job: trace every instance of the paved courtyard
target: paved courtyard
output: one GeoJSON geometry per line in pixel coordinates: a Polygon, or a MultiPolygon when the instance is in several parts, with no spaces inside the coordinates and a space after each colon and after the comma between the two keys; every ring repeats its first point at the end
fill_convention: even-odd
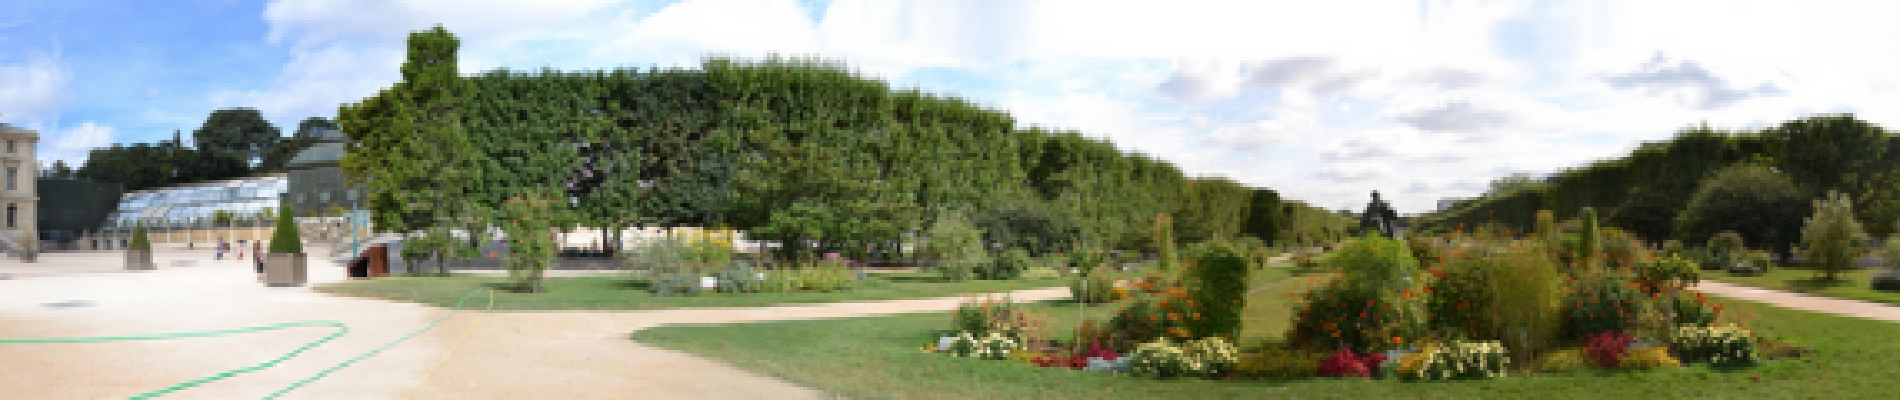
{"type": "MultiPolygon", "coordinates": [[[[686,354],[649,347],[628,339],[630,332],[667,323],[710,323],[843,317],[871,314],[955,309],[958,298],[767,308],[617,312],[458,312],[433,329],[280,397],[286,399],[401,399],[459,339],[468,337],[415,392],[414,399],[621,399],[630,398],[705,399],[762,398],[784,399],[825,398],[823,393],[686,354]]],[[[209,399],[262,398],[420,329],[449,312],[442,308],[316,293],[305,287],[271,288],[256,282],[249,260],[212,261],[208,252],[157,251],[158,271],[120,272],[119,254],[46,254],[34,265],[5,260],[0,269],[14,278],[0,281],[0,338],[115,336],[232,329],[311,320],[334,320],[348,325],[348,334],[276,366],[164,395],[159,399],[209,399]],[[174,266],[173,260],[191,260],[195,266],[174,266]]],[[[0,359],[11,365],[32,365],[0,374],[0,398],[67,399],[121,399],[271,360],[335,332],[335,328],[313,327],[175,340],[56,344],[0,344],[0,359]]],[[[312,260],[311,283],[344,281],[342,268],[324,260],[312,260]]],[[[1064,289],[1021,292],[1018,298],[1039,299],[1067,296],[1064,289]]],[[[481,297],[469,300],[478,309],[481,297]]]]}

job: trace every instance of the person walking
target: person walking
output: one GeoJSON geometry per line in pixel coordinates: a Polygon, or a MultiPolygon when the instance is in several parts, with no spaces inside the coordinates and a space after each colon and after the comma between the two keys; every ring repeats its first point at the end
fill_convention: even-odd
{"type": "Polygon", "coordinates": [[[239,240],[237,248],[237,260],[244,260],[244,244],[247,242],[244,240],[239,240]]]}
{"type": "Polygon", "coordinates": [[[221,260],[224,253],[229,250],[229,245],[223,238],[219,238],[217,246],[216,245],[214,260],[221,260]]]}
{"type": "Polygon", "coordinates": [[[264,274],[263,271],[264,265],[261,250],[262,250],[261,241],[253,241],[253,251],[254,269],[257,275],[257,280],[262,283],[264,274]]]}

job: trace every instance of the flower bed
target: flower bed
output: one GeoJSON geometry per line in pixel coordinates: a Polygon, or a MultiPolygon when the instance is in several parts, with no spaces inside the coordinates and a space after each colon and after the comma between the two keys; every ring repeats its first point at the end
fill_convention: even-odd
{"type": "Polygon", "coordinates": [[[1676,368],[1699,364],[1720,368],[1749,368],[1769,358],[1806,356],[1805,349],[1760,336],[1700,294],[1686,290],[1701,274],[1693,261],[1673,255],[1657,256],[1626,234],[1609,227],[1592,239],[1593,223],[1580,232],[1546,231],[1564,240],[1454,237],[1446,239],[1403,242],[1376,237],[1351,242],[1327,257],[1325,269],[1338,272],[1341,277],[1306,292],[1284,342],[1235,349],[1231,333],[1200,324],[1208,307],[1199,291],[1216,290],[1197,276],[1220,251],[1203,252],[1176,273],[1137,280],[1117,314],[1104,324],[1085,323],[1068,343],[1089,345],[1088,352],[1066,349],[1051,339],[992,334],[964,323],[952,349],[925,348],[973,355],[981,345],[1015,346],[986,353],[992,359],[1013,359],[995,352],[1025,352],[1014,359],[1039,366],[1125,372],[1136,377],[1229,379],[1382,378],[1409,380],[1491,379],[1594,369],[1621,370],[1676,368]],[[1414,255],[1429,255],[1437,259],[1417,260],[1414,255]],[[1608,248],[1594,257],[1585,252],[1608,248]]]}

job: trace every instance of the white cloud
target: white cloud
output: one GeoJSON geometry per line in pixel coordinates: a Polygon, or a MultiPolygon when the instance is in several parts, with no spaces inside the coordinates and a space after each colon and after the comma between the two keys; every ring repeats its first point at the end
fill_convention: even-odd
{"type": "Polygon", "coordinates": [[[0,117],[11,121],[42,122],[54,119],[70,97],[68,92],[71,75],[50,57],[35,57],[26,63],[12,64],[0,63],[0,117]]]}
{"type": "Polygon", "coordinates": [[[50,165],[53,161],[64,161],[73,168],[80,167],[93,149],[107,147],[117,142],[116,131],[113,127],[89,121],[74,127],[51,132],[43,127],[31,128],[41,133],[41,143],[37,151],[39,161],[50,165]]]}

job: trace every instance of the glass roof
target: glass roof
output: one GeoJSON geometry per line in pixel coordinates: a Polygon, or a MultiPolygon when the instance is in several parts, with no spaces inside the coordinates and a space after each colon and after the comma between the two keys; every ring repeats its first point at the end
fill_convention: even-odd
{"type": "Polygon", "coordinates": [[[264,209],[278,207],[281,195],[288,190],[288,180],[280,176],[272,176],[181,187],[126,194],[116,211],[108,217],[107,227],[119,227],[130,226],[135,222],[143,222],[151,226],[182,226],[193,221],[208,221],[216,210],[228,210],[240,216],[257,215],[264,209]]]}

